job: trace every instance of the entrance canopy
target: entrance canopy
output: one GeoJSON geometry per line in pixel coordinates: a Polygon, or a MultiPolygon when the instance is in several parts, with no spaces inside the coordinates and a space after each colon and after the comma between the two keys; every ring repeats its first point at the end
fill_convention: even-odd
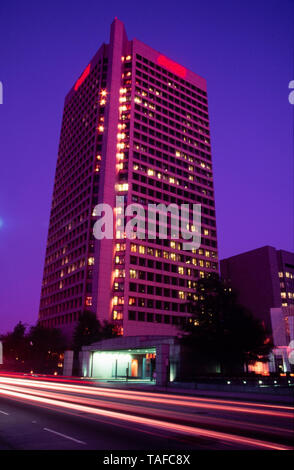
{"type": "Polygon", "coordinates": [[[179,353],[179,347],[174,337],[162,336],[157,336],[122,336],[100,341],[82,348],[81,357],[81,372],[84,377],[90,377],[108,381],[117,380],[136,380],[151,381],[156,380],[156,384],[164,384],[175,377],[179,353]]]}
{"type": "Polygon", "coordinates": [[[93,352],[92,362],[92,377],[96,377],[102,379],[108,379],[123,380],[131,378],[134,379],[153,380],[154,378],[156,359],[156,348],[119,350],[113,351],[97,351],[93,352]]]}

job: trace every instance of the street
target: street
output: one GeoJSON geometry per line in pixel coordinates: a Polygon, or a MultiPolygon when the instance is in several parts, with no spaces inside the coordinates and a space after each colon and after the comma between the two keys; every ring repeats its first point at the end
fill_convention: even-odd
{"type": "Polygon", "coordinates": [[[0,375],[0,450],[47,450],[52,449],[77,450],[163,450],[167,449],[192,450],[234,450],[256,449],[261,450],[293,450],[293,407],[287,404],[282,404],[227,398],[219,398],[191,396],[116,388],[74,380],[65,380],[61,378],[12,375],[0,375]]]}

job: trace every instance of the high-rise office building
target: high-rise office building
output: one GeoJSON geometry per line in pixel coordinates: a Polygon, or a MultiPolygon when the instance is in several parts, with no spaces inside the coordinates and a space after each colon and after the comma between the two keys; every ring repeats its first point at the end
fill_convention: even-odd
{"type": "Polygon", "coordinates": [[[187,296],[195,291],[195,281],[206,273],[218,271],[215,210],[206,83],[204,79],[136,39],[128,40],[123,23],[116,18],[112,24],[109,44],[103,44],[72,87],[65,100],[52,203],[42,286],[39,319],[42,324],[71,330],[84,310],[94,311],[98,319],[116,322],[119,334],[129,335],[150,334],[174,335],[178,325],[187,317],[187,296]],[[94,209],[101,202],[115,208],[116,196],[123,196],[125,205],[136,203],[146,208],[148,204],[201,204],[201,246],[190,251],[183,250],[183,239],[161,238],[128,239],[121,227],[115,226],[115,238],[95,239],[92,228],[97,220],[94,209]]]}
{"type": "Polygon", "coordinates": [[[294,306],[294,253],[283,250],[277,250],[269,245],[246,252],[242,253],[220,261],[221,274],[224,280],[234,288],[238,296],[239,302],[246,307],[251,310],[255,317],[262,321],[269,332],[272,332],[271,316],[270,312],[272,308],[286,308],[294,306]]]}

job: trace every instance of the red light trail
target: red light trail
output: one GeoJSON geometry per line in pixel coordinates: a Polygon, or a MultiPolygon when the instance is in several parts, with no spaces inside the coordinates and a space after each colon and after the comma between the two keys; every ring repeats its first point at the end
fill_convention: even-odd
{"type": "Polygon", "coordinates": [[[292,407],[245,402],[228,401],[224,400],[183,396],[185,397],[178,398],[170,394],[163,394],[143,392],[139,392],[128,390],[117,390],[101,387],[90,388],[86,386],[71,385],[56,383],[54,385],[41,381],[32,381],[24,379],[12,379],[0,377],[0,384],[2,383],[22,385],[44,389],[53,390],[58,389],[64,391],[76,393],[83,393],[89,395],[115,398],[128,399],[133,398],[134,400],[154,403],[158,403],[175,405],[202,408],[206,408],[229,411],[247,413],[267,415],[288,418],[290,414],[285,411],[290,410],[293,411],[292,407]],[[284,411],[273,411],[277,408],[284,411]]]}
{"type": "Polygon", "coordinates": [[[234,419],[195,416],[195,410],[200,409],[214,410],[219,412],[240,413],[244,416],[261,415],[267,418],[291,418],[293,409],[289,406],[220,400],[216,399],[184,396],[180,397],[170,394],[165,394],[106,388],[81,385],[75,385],[65,382],[50,381],[6,376],[0,376],[0,395],[28,403],[32,403],[66,412],[81,413],[86,416],[98,419],[114,420],[115,423],[131,424],[144,427],[140,431],[147,432],[145,428],[191,437],[203,436],[209,438],[221,440],[225,442],[252,448],[279,450],[290,450],[290,446],[244,435],[239,435],[236,431],[249,432],[253,430],[259,432],[265,431],[269,434],[276,434],[280,431],[289,435],[293,431],[266,425],[242,422],[236,423],[234,431],[226,432],[216,429],[225,421],[228,425],[234,423],[234,419]],[[213,429],[207,429],[204,425],[214,427],[213,429]],[[128,400],[128,404],[119,400],[128,400]],[[199,428],[199,422],[204,426],[199,428]]]}

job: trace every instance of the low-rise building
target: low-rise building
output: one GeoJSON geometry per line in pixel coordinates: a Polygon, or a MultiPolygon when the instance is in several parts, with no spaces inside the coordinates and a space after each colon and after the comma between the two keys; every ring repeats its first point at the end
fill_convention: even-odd
{"type": "Polygon", "coordinates": [[[294,282],[294,253],[283,250],[277,250],[269,245],[233,256],[220,261],[221,276],[237,293],[239,303],[250,310],[254,316],[261,321],[271,337],[274,344],[273,353],[268,364],[264,365],[260,363],[250,370],[263,373],[276,372],[289,372],[293,366],[289,360],[290,349],[289,345],[293,337],[294,282]]]}

